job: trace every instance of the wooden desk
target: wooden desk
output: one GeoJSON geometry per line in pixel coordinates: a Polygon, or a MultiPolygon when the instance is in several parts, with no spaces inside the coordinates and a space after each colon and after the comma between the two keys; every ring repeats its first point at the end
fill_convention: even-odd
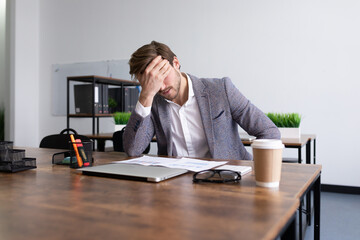
{"type": "MultiPolygon", "coordinates": [[[[311,164],[311,141],[313,141],[313,163],[316,164],[316,135],[312,134],[302,134],[300,139],[289,139],[285,138],[281,139],[286,148],[294,148],[298,150],[298,155],[297,162],[302,164],[302,150],[304,146],[306,152],[305,156],[305,160],[306,164],[311,164]]],[[[112,133],[100,133],[102,134],[89,135],[85,135],[92,139],[97,140],[97,148],[100,152],[105,150],[105,140],[112,140],[112,133]]],[[[309,226],[311,225],[311,192],[306,197],[306,209],[305,213],[306,217],[306,221],[309,226]]],[[[246,146],[251,146],[252,141],[243,140],[242,142],[246,146]]],[[[302,221],[302,216],[303,215],[299,214],[299,221],[302,221]]],[[[299,212],[303,212],[301,206],[299,212]]]]}
{"type": "MultiPolygon", "coordinates": [[[[192,184],[192,172],[160,183],[151,183],[87,176],[65,166],[51,164],[51,155],[59,150],[31,148],[26,148],[26,157],[36,157],[38,169],[12,174],[0,173],[0,239],[158,239],[273,239],[284,233],[290,239],[294,239],[295,216],[301,197],[314,186],[315,190],[314,198],[316,202],[314,236],[319,238],[320,218],[320,182],[321,166],[313,165],[283,164],[281,184],[278,190],[256,187],[253,174],[248,174],[237,184],[216,184],[212,183],[192,184]]],[[[125,154],[117,152],[94,152],[95,165],[126,158],[125,154]]],[[[230,161],[231,164],[251,165],[252,161],[230,161]]]]}

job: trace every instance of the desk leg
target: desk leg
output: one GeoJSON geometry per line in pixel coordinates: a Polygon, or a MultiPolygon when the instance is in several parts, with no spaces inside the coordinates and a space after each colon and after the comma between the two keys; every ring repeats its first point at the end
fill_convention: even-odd
{"type": "Polygon", "coordinates": [[[311,206],[311,192],[313,191],[309,191],[306,195],[306,220],[309,227],[311,224],[311,213],[312,215],[311,206]]]}
{"type": "Polygon", "coordinates": [[[291,240],[296,239],[296,219],[295,215],[296,215],[295,213],[294,216],[293,216],[291,221],[289,225],[281,237],[281,240],[287,239],[291,240]]]}
{"type": "Polygon", "coordinates": [[[303,239],[302,234],[303,236],[303,231],[302,226],[303,228],[302,213],[303,215],[302,209],[303,201],[301,198],[299,209],[298,213],[299,211],[299,239],[301,240],[303,239]]]}
{"type": "MultiPolygon", "coordinates": [[[[309,191],[306,195],[306,220],[308,225],[310,226],[311,224],[311,191],[309,191]]],[[[306,164],[311,164],[311,140],[308,140],[306,144],[306,164]]]]}
{"type": "Polygon", "coordinates": [[[315,165],[316,163],[316,140],[314,137],[313,142],[313,161],[315,165]]]}
{"type": "Polygon", "coordinates": [[[298,163],[301,164],[302,162],[302,147],[298,147],[298,163]]]}
{"type": "Polygon", "coordinates": [[[320,239],[320,210],[321,204],[320,200],[321,194],[321,175],[319,175],[319,176],[315,183],[313,188],[314,192],[314,239],[320,239]]]}

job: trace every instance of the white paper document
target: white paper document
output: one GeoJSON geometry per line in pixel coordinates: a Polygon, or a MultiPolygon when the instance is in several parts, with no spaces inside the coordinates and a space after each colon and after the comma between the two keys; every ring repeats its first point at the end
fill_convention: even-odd
{"type": "Polygon", "coordinates": [[[246,174],[252,171],[252,167],[248,166],[229,165],[224,165],[215,169],[220,170],[230,170],[232,171],[239,172],[241,176],[242,175],[246,174]]]}
{"type": "Polygon", "coordinates": [[[172,168],[186,169],[187,170],[197,172],[213,168],[227,163],[227,161],[211,161],[201,160],[189,158],[172,158],[158,157],[145,156],[141,157],[128,160],[122,161],[117,161],[112,163],[133,164],[138,164],[146,166],[162,166],[172,168]]]}

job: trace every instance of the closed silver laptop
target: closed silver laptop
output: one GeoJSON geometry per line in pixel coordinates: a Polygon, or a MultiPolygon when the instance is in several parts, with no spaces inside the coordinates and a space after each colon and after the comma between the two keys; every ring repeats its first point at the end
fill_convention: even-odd
{"type": "Polygon", "coordinates": [[[155,166],[147,166],[131,164],[119,163],[115,163],[111,164],[108,164],[78,169],[80,172],[81,170],[83,174],[96,176],[118,178],[122,179],[139,180],[153,182],[159,182],[179,175],[183,174],[187,172],[187,170],[183,169],[170,168],[155,166]]]}

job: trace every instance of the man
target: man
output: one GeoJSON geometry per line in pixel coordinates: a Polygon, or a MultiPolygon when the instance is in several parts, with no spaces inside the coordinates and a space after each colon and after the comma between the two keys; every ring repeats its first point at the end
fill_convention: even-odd
{"type": "Polygon", "coordinates": [[[180,72],[180,62],[174,53],[164,44],[153,41],[149,44],[143,46],[133,53],[129,62],[131,75],[137,78],[142,88],[137,105],[131,116],[124,133],[123,140],[125,152],[130,156],[140,156],[152,139],[156,135],[158,150],[158,155],[196,157],[204,157],[218,159],[228,159],[251,160],[252,156],[247,152],[239,137],[238,124],[250,134],[260,138],[280,138],[280,134],[276,126],[256,107],[245,98],[233,84],[229,78],[213,79],[198,78],[189,74],[180,72]]]}

